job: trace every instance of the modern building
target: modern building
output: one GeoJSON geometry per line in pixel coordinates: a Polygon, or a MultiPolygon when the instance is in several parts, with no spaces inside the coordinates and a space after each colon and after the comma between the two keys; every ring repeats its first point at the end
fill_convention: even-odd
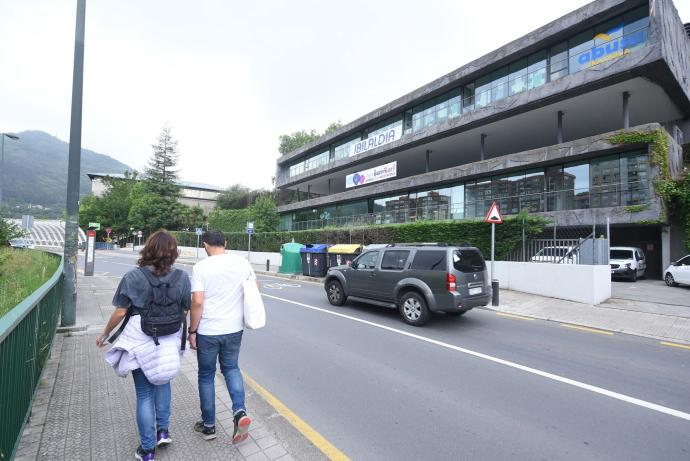
{"type": "Polygon", "coordinates": [[[661,132],[668,142],[668,173],[675,178],[683,173],[682,145],[690,140],[690,40],[671,0],[598,0],[570,13],[371,112],[312,143],[278,158],[276,183],[279,190],[281,226],[284,230],[414,221],[420,219],[462,219],[483,217],[494,199],[508,216],[524,209],[556,221],[561,226],[589,225],[611,219],[613,244],[632,244],[644,248],[652,262],[650,272],[660,275],[661,267],[681,253],[682,230],[668,225],[664,208],[654,189],[654,181],[661,173],[648,143],[614,144],[610,139],[615,132],[661,132]]]}
{"type": "MultiPolygon", "coordinates": [[[[180,195],[179,202],[190,207],[199,206],[207,214],[214,209],[219,195],[223,190],[217,187],[200,183],[181,181],[177,181],[180,188],[180,195]]],[[[87,175],[91,180],[91,190],[92,194],[98,197],[102,196],[107,190],[106,186],[102,180],[103,177],[125,178],[124,174],[111,174],[89,173],[87,175]]]]}

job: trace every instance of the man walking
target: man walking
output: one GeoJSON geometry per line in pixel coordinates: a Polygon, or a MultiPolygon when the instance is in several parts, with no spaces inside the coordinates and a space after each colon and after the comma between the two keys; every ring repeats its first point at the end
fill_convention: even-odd
{"type": "Polygon", "coordinates": [[[255,274],[249,262],[243,257],[225,253],[226,240],[222,232],[215,230],[210,230],[202,235],[203,244],[209,257],[199,262],[194,266],[191,284],[192,300],[189,338],[191,347],[197,350],[198,370],[198,383],[202,421],[196,423],[194,429],[202,435],[205,440],[216,439],[215,420],[215,381],[216,363],[218,360],[231,398],[234,420],[233,443],[239,443],[246,439],[251,421],[246,413],[244,385],[238,362],[244,324],[243,281],[250,279],[255,280],[255,274]]]}

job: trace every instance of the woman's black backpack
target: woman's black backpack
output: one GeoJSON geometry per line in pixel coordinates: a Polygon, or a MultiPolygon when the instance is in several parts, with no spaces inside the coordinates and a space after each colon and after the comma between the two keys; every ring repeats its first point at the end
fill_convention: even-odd
{"type": "MultiPolygon", "coordinates": [[[[180,292],[176,285],[182,274],[182,270],[176,268],[168,282],[163,282],[149,270],[139,266],[139,268],[151,287],[151,292],[144,306],[138,308],[141,318],[141,329],[147,335],[152,337],[155,344],[159,345],[159,337],[175,334],[183,327],[181,349],[184,350],[186,345],[186,313],[180,302],[180,292]]],[[[112,343],[124,329],[131,315],[130,309],[120,328],[108,341],[112,343]]]]}

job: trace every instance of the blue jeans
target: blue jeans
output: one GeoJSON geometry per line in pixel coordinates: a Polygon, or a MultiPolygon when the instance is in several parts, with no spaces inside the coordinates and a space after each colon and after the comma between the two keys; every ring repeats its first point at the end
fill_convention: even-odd
{"type": "Polygon", "coordinates": [[[215,425],[215,382],[216,362],[219,361],[221,372],[224,377],[232,402],[232,410],[234,414],[241,410],[245,410],[245,394],[243,380],[238,364],[238,360],[243,330],[235,333],[220,335],[197,335],[198,382],[202,419],[205,426],[210,427],[215,425]]]}
{"type": "Polygon", "coordinates": [[[154,385],[150,383],[144,374],[141,369],[134,369],[132,373],[134,381],[137,399],[137,404],[136,415],[141,444],[143,450],[151,450],[155,448],[157,439],[156,429],[168,429],[170,415],[171,399],[171,390],[170,383],[159,385],[154,385]]]}

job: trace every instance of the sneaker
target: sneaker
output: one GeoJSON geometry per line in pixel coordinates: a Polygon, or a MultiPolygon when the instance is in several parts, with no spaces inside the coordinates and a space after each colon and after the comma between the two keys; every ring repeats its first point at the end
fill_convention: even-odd
{"type": "Polygon", "coordinates": [[[249,418],[244,410],[239,410],[234,416],[234,420],[233,443],[239,443],[247,439],[249,434],[248,434],[250,423],[251,425],[251,419],[249,418]]]}
{"type": "Polygon", "coordinates": [[[155,461],[155,449],[153,450],[146,451],[140,446],[136,449],[135,455],[135,459],[139,460],[140,461],[155,461]]]}
{"type": "Polygon", "coordinates": [[[168,445],[172,442],[168,429],[158,429],[157,434],[157,447],[160,447],[168,445]]]}
{"type": "Polygon", "coordinates": [[[204,425],[203,421],[195,422],[194,429],[196,432],[200,433],[205,440],[211,440],[216,438],[216,431],[215,426],[209,427],[204,425]]]}

